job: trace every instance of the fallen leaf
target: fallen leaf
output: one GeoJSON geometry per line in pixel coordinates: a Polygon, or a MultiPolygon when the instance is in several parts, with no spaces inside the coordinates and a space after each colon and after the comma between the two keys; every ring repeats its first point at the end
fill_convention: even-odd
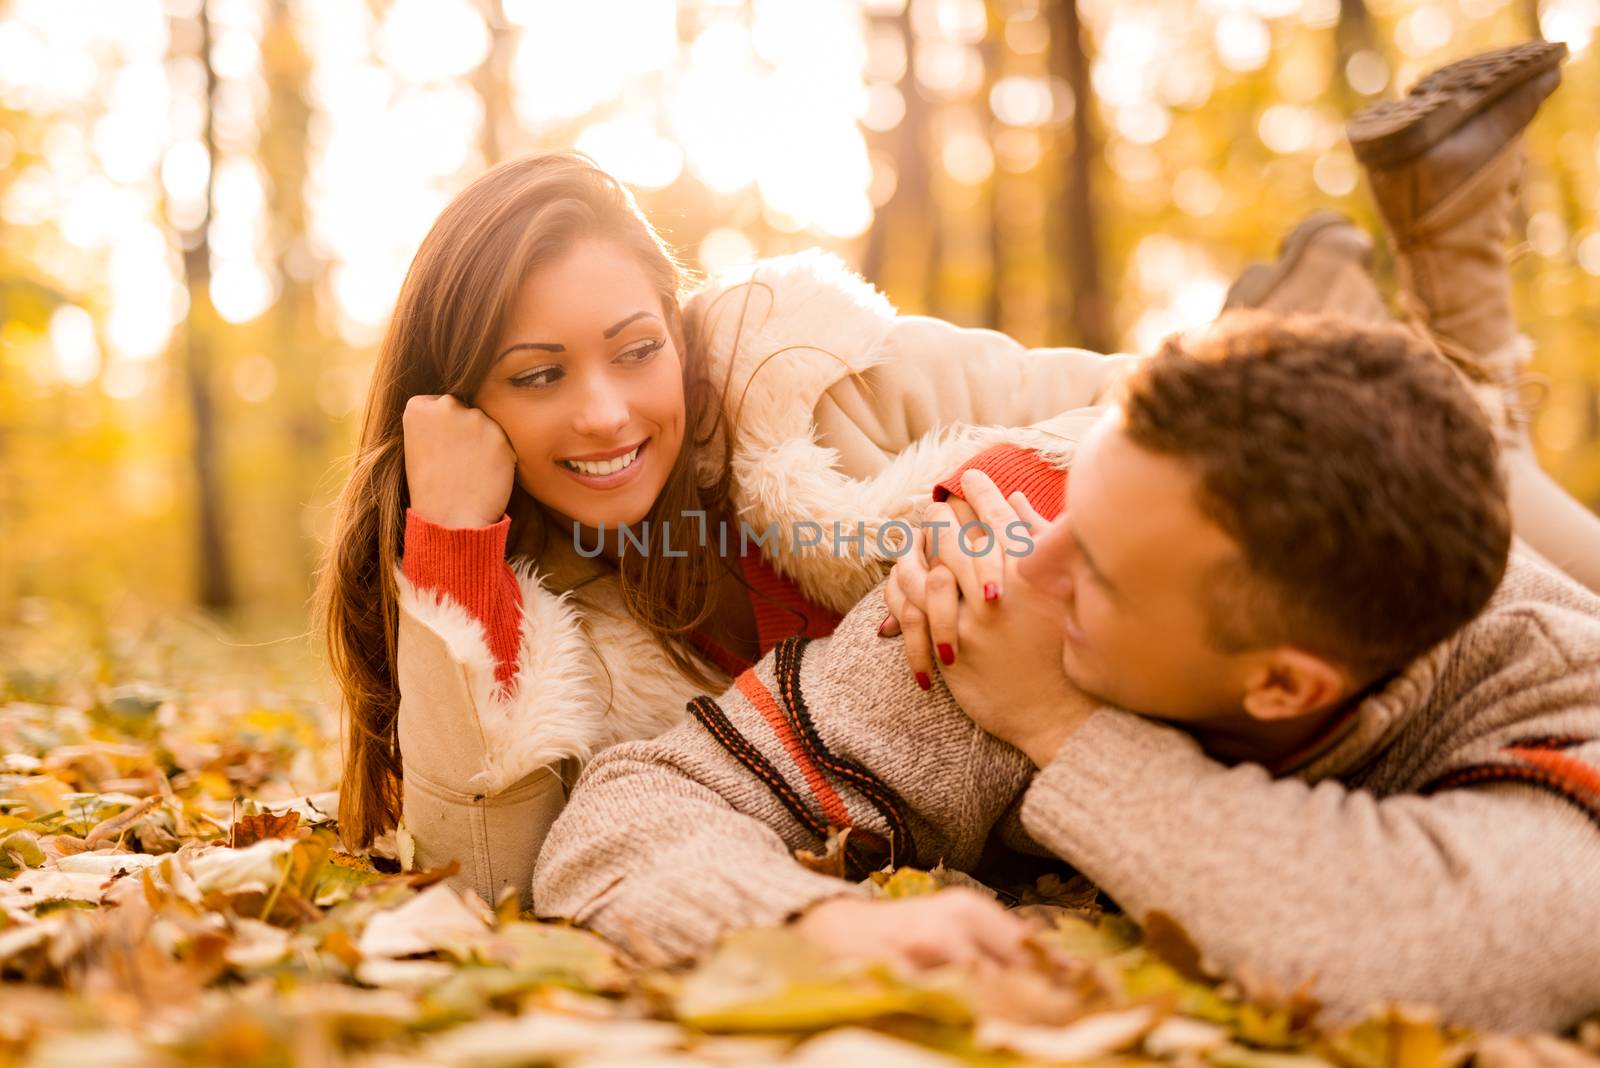
{"type": "Polygon", "coordinates": [[[361,982],[374,987],[402,989],[413,993],[446,980],[458,970],[451,962],[426,960],[376,958],[362,961],[354,967],[355,977],[361,982]]]}
{"type": "Polygon", "coordinates": [[[1080,914],[1057,914],[1055,927],[1035,937],[1070,956],[1090,961],[1103,961],[1122,955],[1138,945],[1139,929],[1129,921],[1118,915],[1102,914],[1093,919],[1080,914]]]}
{"type": "Polygon", "coordinates": [[[949,972],[926,972],[915,982],[894,975],[885,967],[838,961],[792,928],[763,928],[737,932],[725,939],[715,952],[684,979],[674,1005],[679,1020],[707,1031],[808,1031],[841,1024],[859,1023],[893,1015],[919,1016],[943,1023],[966,1023],[971,1017],[971,1005],[959,977],[949,972]]]}
{"type": "Polygon", "coordinates": [[[1142,1047],[1148,1055],[1163,1059],[1169,1059],[1182,1054],[1202,1054],[1226,1044],[1228,1040],[1228,1030],[1220,1025],[1183,1016],[1174,1015],[1164,1018],[1144,1036],[1142,1047]]]}
{"type": "Polygon", "coordinates": [[[555,924],[517,922],[499,927],[490,945],[495,959],[516,973],[588,991],[618,991],[624,987],[626,975],[618,955],[606,942],[590,932],[555,924]]]}
{"type": "Polygon", "coordinates": [[[928,895],[938,892],[940,884],[929,872],[909,867],[903,867],[887,875],[881,872],[872,872],[872,880],[878,897],[892,899],[928,895]]]}
{"type": "Polygon", "coordinates": [[[230,847],[241,848],[262,840],[272,838],[293,838],[299,826],[300,818],[298,812],[290,811],[282,814],[262,813],[242,817],[234,821],[230,830],[231,838],[230,847]]]}
{"type": "Polygon", "coordinates": [[[846,1027],[827,1032],[807,1040],[797,1047],[783,1063],[796,1068],[835,1068],[842,1065],[869,1065],[875,1068],[957,1068],[961,1061],[921,1046],[858,1027],[846,1027]]]}
{"type": "Polygon", "coordinates": [[[683,1030],[674,1024],[644,1021],[593,1021],[537,1012],[510,1019],[489,1020],[458,1027],[426,1043],[420,1051],[429,1062],[464,1068],[517,1068],[524,1065],[555,1062],[581,1055],[603,1054],[632,1057],[672,1049],[686,1042],[683,1030]]]}
{"type": "Polygon", "coordinates": [[[833,829],[826,841],[823,852],[819,854],[803,849],[796,849],[793,854],[800,865],[810,871],[820,874],[842,879],[847,878],[847,863],[846,846],[851,829],[847,827],[840,829],[833,829]]]}
{"type": "Polygon", "coordinates": [[[490,929],[486,906],[473,894],[469,903],[467,895],[441,883],[427,889],[399,908],[377,914],[367,924],[356,945],[364,957],[398,957],[440,949],[446,946],[479,939],[490,929]]]}
{"type": "Polygon", "coordinates": [[[236,918],[232,923],[232,940],[224,952],[224,959],[232,966],[243,969],[262,969],[281,962],[291,951],[291,935],[288,931],[248,918],[236,918]]]}
{"type": "Polygon", "coordinates": [[[1318,1056],[1307,1053],[1289,1053],[1254,1050],[1237,1044],[1230,1043],[1209,1051],[1207,1058],[1215,1068],[1336,1068],[1333,1064],[1318,1056]]]}
{"type": "Polygon", "coordinates": [[[1015,1023],[1007,1020],[990,1018],[979,1021],[974,1033],[974,1041],[980,1048],[1008,1051],[1030,1059],[1063,1062],[1090,1061],[1124,1050],[1136,1043],[1156,1022],[1159,1016],[1153,1007],[1146,1005],[1128,1009],[1091,1014],[1059,1028],[1015,1023]]]}
{"type": "Polygon", "coordinates": [[[100,821],[84,837],[85,844],[92,849],[100,843],[116,836],[129,829],[160,803],[160,797],[147,797],[118,814],[100,821]]]}
{"type": "Polygon", "coordinates": [[[270,891],[278,882],[283,872],[279,859],[292,851],[295,843],[285,839],[266,839],[241,849],[230,849],[224,846],[214,846],[186,858],[183,863],[199,892],[238,893],[249,891],[270,891]]]}
{"type": "Polygon", "coordinates": [[[1184,928],[1173,917],[1159,910],[1152,910],[1146,915],[1142,926],[1144,947],[1187,979],[1198,981],[1214,980],[1220,977],[1218,972],[1206,966],[1200,950],[1184,928]]]}

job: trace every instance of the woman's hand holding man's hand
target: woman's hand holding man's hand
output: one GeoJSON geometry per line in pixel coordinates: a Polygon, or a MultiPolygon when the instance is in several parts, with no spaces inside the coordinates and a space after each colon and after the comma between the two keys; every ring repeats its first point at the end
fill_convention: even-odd
{"type": "Polygon", "coordinates": [[[431,522],[447,527],[468,528],[489,526],[498,523],[507,510],[514,481],[516,456],[502,428],[479,409],[468,407],[452,395],[419,395],[409,398],[403,416],[404,459],[411,508],[431,522]]]}
{"type": "Polygon", "coordinates": [[[981,728],[1016,747],[1041,767],[1050,762],[1064,741],[1100,704],[1069,681],[1062,667],[1064,606],[1025,581],[1017,572],[1018,557],[1005,551],[1016,543],[1005,535],[1020,520],[1037,536],[1048,524],[1018,492],[1008,501],[985,473],[968,469],[961,481],[966,501],[955,499],[931,505],[909,551],[898,559],[884,594],[891,615],[879,632],[886,637],[903,632],[907,659],[920,686],[930,688],[933,650],[937,650],[942,678],[959,705],[981,728]],[[976,545],[961,546],[961,528],[979,521],[995,533],[992,540],[978,533],[976,545]]]}

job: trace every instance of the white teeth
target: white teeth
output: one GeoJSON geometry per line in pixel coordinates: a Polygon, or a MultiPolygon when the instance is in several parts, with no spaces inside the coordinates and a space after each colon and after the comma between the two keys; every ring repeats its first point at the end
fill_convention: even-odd
{"type": "Polygon", "coordinates": [[[590,476],[603,476],[615,473],[631,465],[639,454],[639,448],[637,447],[626,454],[604,461],[585,461],[565,460],[561,462],[571,469],[590,476]]]}

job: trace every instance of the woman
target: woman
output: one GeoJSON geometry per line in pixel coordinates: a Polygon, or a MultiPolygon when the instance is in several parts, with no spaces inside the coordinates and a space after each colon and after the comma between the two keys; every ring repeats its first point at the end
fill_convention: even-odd
{"type": "Polygon", "coordinates": [[[457,881],[492,901],[509,882],[527,904],[533,860],[579,763],[604,745],[654,734],[679,721],[690,696],[719,689],[784,636],[821,636],[885,574],[934,483],[976,452],[1005,441],[987,469],[1010,491],[1064,465],[1068,425],[1050,417],[1101,402],[1133,360],[1070,350],[1028,350],[1000,334],[895,313],[886,300],[834,258],[815,252],[765,262],[739,278],[717,280],[681,305],[682,272],[623,187],[581,157],[559,153],[506,163],[471,184],[443,211],[413,260],[375,370],[354,471],[343,493],[321,591],[330,655],[348,713],[339,824],[347,845],[358,849],[403,820],[422,866],[461,859],[457,881]]]}

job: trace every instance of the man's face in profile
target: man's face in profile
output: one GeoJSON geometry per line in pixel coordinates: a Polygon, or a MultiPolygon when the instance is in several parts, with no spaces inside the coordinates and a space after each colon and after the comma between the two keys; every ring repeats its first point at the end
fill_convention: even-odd
{"type": "Polygon", "coordinates": [[[1075,452],[1063,514],[1037,537],[1033,552],[1018,563],[1021,576],[1061,603],[1064,638],[1060,655],[1065,673],[1076,686],[1109,703],[1146,715],[1180,722],[1236,714],[1246,685],[1243,660],[1213,645],[1206,595],[1209,583],[1239,557],[1238,545],[1198,509],[1196,477],[1178,460],[1143,449],[1123,433],[1121,410],[1111,409],[1085,437],[1075,452]]]}

